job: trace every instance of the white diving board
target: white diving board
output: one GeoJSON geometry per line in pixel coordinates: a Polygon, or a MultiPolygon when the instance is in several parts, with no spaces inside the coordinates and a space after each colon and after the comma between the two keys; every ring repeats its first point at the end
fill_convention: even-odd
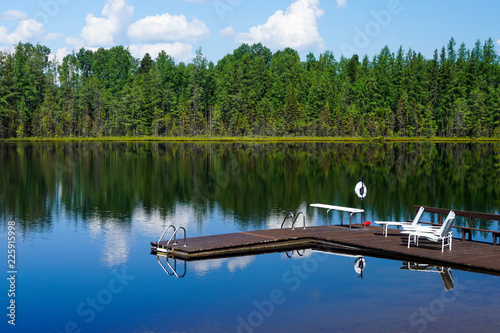
{"type": "MultiPolygon", "coordinates": [[[[316,203],[309,206],[314,207],[327,209],[327,217],[326,221],[328,226],[328,213],[332,210],[340,211],[341,213],[341,225],[343,225],[343,213],[345,212],[350,213],[349,218],[349,226],[351,229],[351,221],[352,215],[359,213],[364,213],[364,209],[355,208],[339,206],[316,203]]],[[[360,219],[362,219],[362,215],[361,214],[360,219]]]]}

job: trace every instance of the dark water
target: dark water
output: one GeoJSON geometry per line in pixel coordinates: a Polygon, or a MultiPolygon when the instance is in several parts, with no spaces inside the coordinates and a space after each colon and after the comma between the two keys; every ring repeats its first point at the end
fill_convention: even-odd
{"type": "MultiPolygon", "coordinates": [[[[413,217],[415,204],[496,213],[500,204],[500,144],[434,144],[426,143],[394,144],[188,144],[146,143],[1,143],[0,148],[0,243],[7,253],[8,221],[15,221],[16,244],[16,327],[7,324],[9,281],[5,279],[2,288],[4,309],[2,331],[41,332],[324,332],[348,331],[375,332],[495,331],[500,329],[499,277],[442,268],[429,268],[430,272],[409,271],[403,262],[367,257],[362,279],[354,269],[355,258],[309,251],[296,253],[290,258],[283,253],[195,262],[177,263],[178,278],[165,272],[155,256],[149,254],[149,242],[157,239],[165,227],[171,224],[187,227],[188,237],[278,227],[287,211],[305,211],[308,225],[324,225],[324,213],[310,208],[309,204],[317,202],[356,207],[361,204],[352,190],[361,177],[369,189],[364,204],[368,220],[398,220],[413,217]],[[442,275],[452,277],[453,289],[446,292],[442,275]]],[[[498,222],[475,221],[476,226],[499,230],[498,222]]],[[[5,252],[4,276],[9,277],[5,252]]],[[[475,239],[490,240],[477,233],[475,239]]],[[[164,257],[161,262],[171,274],[164,257]]],[[[422,217],[432,221],[432,215],[422,217]]]]}

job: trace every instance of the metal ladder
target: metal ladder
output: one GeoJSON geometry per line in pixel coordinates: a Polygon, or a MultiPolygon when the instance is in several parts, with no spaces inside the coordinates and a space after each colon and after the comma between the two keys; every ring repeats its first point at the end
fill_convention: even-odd
{"type": "Polygon", "coordinates": [[[183,227],[176,228],[174,225],[169,225],[164,231],[161,236],[158,240],[156,248],[156,252],[168,253],[169,251],[168,247],[172,240],[174,241],[173,245],[177,245],[177,233],[179,230],[183,230],[184,234],[184,243],[183,247],[187,247],[186,238],[186,229],[183,227]],[[166,233],[170,228],[171,228],[175,229],[170,238],[166,244],[164,248],[160,248],[160,241],[162,240],[166,233]]]}
{"type": "Polygon", "coordinates": [[[294,227],[295,223],[300,215],[302,215],[303,219],[303,229],[306,229],[305,220],[305,214],[304,216],[303,212],[299,212],[294,219],[294,216],[292,212],[288,212],[285,217],[281,225],[281,229],[283,229],[285,223],[288,217],[291,216],[292,220],[292,225],[291,229],[294,230],[294,227]]]}

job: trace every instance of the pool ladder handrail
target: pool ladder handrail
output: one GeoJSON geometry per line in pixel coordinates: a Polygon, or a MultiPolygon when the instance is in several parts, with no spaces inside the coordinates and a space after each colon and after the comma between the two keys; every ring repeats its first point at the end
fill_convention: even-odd
{"type": "Polygon", "coordinates": [[[159,252],[163,252],[167,253],[168,251],[168,246],[172,240],[173,238],[174,242],[173,245],[177,245],[177,241],[176,236],[178,231],[181,229],[184,231],[184,245],[182,246],[186,247],[187,246],[186,239],[186,229],[183,227],[176,228],[174,225],[169,225],[164,231],[160,237],[157,242],[156,251],[159,252]],[[170,228],[174,228],[174,231],[167,243],[164,249],[160,248],[160,243],[166,233],[170,228]]]}
{"type": "Polygon", "coordinates": [[[300,215],[302,215],[303,219],[302,218],[303,222],[303,229],[306,229],[305,218],[305,216],[303,212],[300,212],[296,215],[295,219],[292,224],[292,230],[294,229],[294,225],[300,215]]]}
{"type": "Polygon", "coordinates": [[[305,218],[305,214],[304,216],[303,212],[299,212],[294,218],[294,216],[292,212],[288,212],[285,217],[281,225],[281,229],[283,229],[284,224],[290,214],[292,218],[292,225],[291,229],[294,230],[294,227],[295,223],[300,215],[302,215],[303,219],[303,229],[306,229],[305,218]]]}
{"type": "Polygon", "coordinates": [[[168,225],[170,226],[166,227],[164,231],[160,237],[157,242],[156,251],[159,252],[167,252],[167,248],[163,249],[159,248],[161,240],[162,240],[166,233],[170,228],[173,228],[175,234],[176,227],[173,225],[168,225]]]}
{"type": "Polygon", "coordinates": [[[293,226],[294,216],[292,212],[288,212],[285,217],[281,225],[281,229],[283,229],[284,224],[287,219],[290,214],[292,218],[292,228],[293,230],[293,226]]]}
{"type": "Polygon", "coordinates": [[[170,238],[166,245],[167,250],[168,248],[168,246],[172,240],[173,238],[174,240],[174,241],[173,245],[177,245],[176,235],[178,231],[182,229],[184,232],[184,243],[183,247],[187,247],[186,238],[186,229],[184,227],[180,227],[176,229],[170,238]]]}

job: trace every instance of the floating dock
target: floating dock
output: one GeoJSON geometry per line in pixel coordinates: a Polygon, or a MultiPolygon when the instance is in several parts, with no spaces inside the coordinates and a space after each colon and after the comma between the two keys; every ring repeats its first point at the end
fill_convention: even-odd
{"type": "Polygon", "coordinates": [[[451,252],[448,248],[441,252],[441,243],[430,242],[421,237],[418,246],[407,247],[407,236],[394,229],[388,229],[388,237],[383,236],[381,227],[371,226],[366,227],[359,224],[352,224],[351,228],[339,225],[329,226],[296,227],[295,229],[275,229],[248,231],[236,233],[197,237],[185,239],[177,239],[176,245],[170,242],[167,249],[167,241],[151,242],[151,250],[153,254],[165,255],[182,260],[199,260],[295,250],[308,248],[325,251],[333,251],[337,250],[376,257],[424,263],[489,274],[500,275],[500,246],[492,246],[492,244],[472,241],[466,241],[454,238],[451,252]]]}

